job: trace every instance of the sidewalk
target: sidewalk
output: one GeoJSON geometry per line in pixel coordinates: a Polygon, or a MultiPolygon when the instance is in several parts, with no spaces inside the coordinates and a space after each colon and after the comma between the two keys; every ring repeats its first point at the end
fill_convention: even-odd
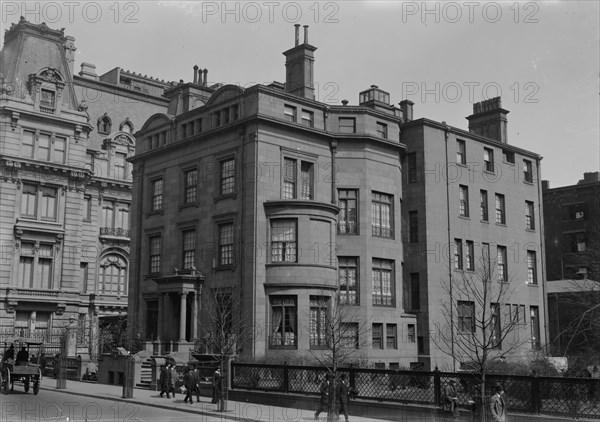
{"type": "MultiPolygon", "coordinates": [[[[184,395],[179,393],[175,399],[160,398],[158,391],[134,388],[133,398],[129,399],[122,398],[123,387],[119,386],[68,380],[66,390],[56,390],[56,380],[52,378],[43,378],[40,385],[40,390],[52,390],[69,394],[114,401],[121,401],[146,406],[216,417],[223,420],[264,422],[295,421],[314,421],[314,411],[243,402],[228,401],[226,413],[217,411],[216,405],[210,403],[211,397],[200,396],[200,403],[187,404],[183,402],[184,395]]],[[[383,420],[350,415],[350,422],[383,422],[383,420]]],[[[320,417],[321,422],[326,419],[326,414],[322,413],[320,417]]],[[[342,415],[341,421],[345,420],[342,415]]]]}
{"type": "MultiPolygon", "coordinates": [[[[52,390],[69,394],[94,398],[125,402],[143,406],[147,406],[170,410],[175,410],[200,415],[211,416],[223,420],[257,422],[287,422],[314,421],[314,410],[300,409],[296,408],[229,400],[226,413],[217,411],[216,405],[210,403],[210,397],[200,395],[200,403],[187,404],[183,402],[184,394],[178,394],[176,399],[160,398],[158,391],[134,388],[133,398],[129,399],[122,398],[123,387],[119,386],[68,380],[66,390],[56,390],[56,380],[52,378],[43,378],[40,386],[41,390],[52,390]]],[[[379,419],[363,416],[355,416],[350,405],[350,422],[382,422],[386,421],[411,422],[446,422],[471,421],[471,416],[465,413],[459,420],[432,413],[429,409],[416,407],[412,408],[406,407],[396,410],[385,419],[379,419]]],[[[566,421],[573,420],[557,417],[509,414],[509,419],[514,422],[547,422],[566,421]]],[[[326,413],[321,413],[319,421],[326,421],[326,413]]],[[[379,407],[383,405],[378,403],[372,403],[367,406],[379,407]]],[[[589,419],[578,419],[583,422],[589,419]]],[[[340,421],[344,420],[342,415],[340,421]]]]}

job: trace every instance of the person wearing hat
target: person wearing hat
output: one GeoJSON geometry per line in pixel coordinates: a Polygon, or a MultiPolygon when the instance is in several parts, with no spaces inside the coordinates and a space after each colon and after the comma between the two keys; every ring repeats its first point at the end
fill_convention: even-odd
{"type": "Polygon", "coordinates": [[[217,368],[213,375],[212,384],[213,389],[212,394],[212,403],[216,405],[219,401],[221,396],[222,381],[222,377],[221,372],[219,368],[217,368]]]}
{"type": "Polygon", "coordinates": [[[14,351],[14,344],[11,344],[5,351],[2,360],[2,362],[6,362],[13,358],[13,361],[15,356],[14,351]]]}
{"type": "Polygon", "coordinates": [[[194,390],[194,383],[193,374],[191,368],[186,368],[183,380],[185,389],[186,390],[186,394],[184,398],[184,403],[187,403],[189,399],[189,403],[192,404],[193,402],[192,394],[194,390]]]}
{"type": "Polygon", "coordinates": [[[160,373],[159,384],[159,385],[161,389],[160,395],[161,399],[166,392],[167,398],[171,398],[170,397],[171,373],[166,364],[161,367],[160,373]]]}
{"type": "Polygon", "coordinates": [[[458,411],[457,407],[458,401],[456,383],[458,382],[454,379],[451,379],[449,383],[445,386],[444,391],[443,397],[444,402],[443,407],[445,411],[450,411],[454,416],[458,416],[458,411]]]}
{"type": "Polygon", "coordinates": [[[490,402],[490,412],[492,417],[492,421],[497,422],[506,422],[506,402],[502,385],[497,382],[494,386],[494,390],[495,394],[491,397],[490,402]]]}

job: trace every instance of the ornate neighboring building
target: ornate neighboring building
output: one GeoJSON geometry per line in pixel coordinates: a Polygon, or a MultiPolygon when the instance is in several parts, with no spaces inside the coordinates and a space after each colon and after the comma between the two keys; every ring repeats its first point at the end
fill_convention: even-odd
{"type": "Polygon", "coordinates": [[[7,30],[1,56],[0,123],[0,243],[2,250],[0,265],[0,335],[20,335],[46,338],[50,349],[57,346],[57,335],[66,325],[78,329],[69,354],[95,350],[97,328],[116,316],[126,316],[130,243],[129,225],[131,201],[131,167],[126,161],[135,151],[134,133],[151,114],[166,110],[168,102],[161,96],[169,84],[117,68],[101,76],[95,75],[95,66],[83,63],[79,75],[74,75],[74,38],[44,24],[36,25],[22,19],[7,30]]]}

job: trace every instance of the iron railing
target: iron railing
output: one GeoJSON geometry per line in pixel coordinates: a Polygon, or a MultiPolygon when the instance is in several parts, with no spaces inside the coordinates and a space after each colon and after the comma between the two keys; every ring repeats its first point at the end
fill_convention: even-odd
{"type": "MultiPolygon", "coordinates": [[[[434,406],[441,406],[443,399],[443,391],[452,379],[458,381],[457,386],[458,404],[460,408],[470,409],[473,402],[481,403],[479,378],[477,374],[465,372],[455,373],[436,371],[415,371],[349,367],[340,369],[339,372],[348,374],[351,386],[357,391],[356,399],[434,406]]],[[[503,385],[507,401],[507,406],[510,412],[529,414],[543,414],[575,418],[587,418],[600,419],[600,379],[547,377],[489,374],[486,377],[486,388],[485,397],[491,397],[493,386],[497,383],[503,385]]],[[[232,388],[267,392],[318,395],[320,379],[329,372],[325,367],[240,363],[232,362],[231,381],[232,388]]]]}

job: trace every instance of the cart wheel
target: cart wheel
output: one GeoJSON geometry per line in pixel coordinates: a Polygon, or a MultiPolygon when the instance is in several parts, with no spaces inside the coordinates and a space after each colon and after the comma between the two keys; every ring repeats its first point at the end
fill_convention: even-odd
{"type": "Polygon", "coordinates": [[[10,370],[6,369],[3,375],[2,376],[2,381],[0,385],[0,389],[1,389],[3,394],[8,394],[9,390],[10,380],[10,370]]]}

